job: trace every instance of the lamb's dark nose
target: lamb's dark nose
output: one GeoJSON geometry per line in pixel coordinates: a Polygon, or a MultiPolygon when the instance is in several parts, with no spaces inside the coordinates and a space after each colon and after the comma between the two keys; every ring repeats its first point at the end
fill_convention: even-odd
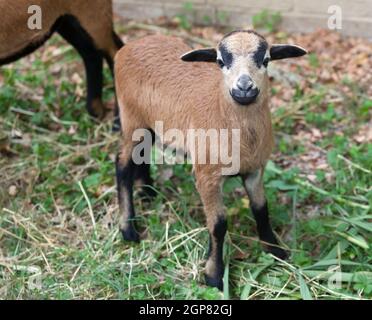
{"type": "Polygon", "coordinates": [[[249,91],[253,86],[253,82],[251,78],[247,75],[242,75],[238,80],[237,85],[238,89],[242,91],[249,91]]]}
{"type": "Polygon", "coordinates": [[[242,105],[248,105],[255,102],[260,92],[258,88],[254,86],[254,82],[253,81],[249,75],[241,75],[237,81],[236,88],[231,89],[230,93],[233,99],[238,103],[242,105]]]}

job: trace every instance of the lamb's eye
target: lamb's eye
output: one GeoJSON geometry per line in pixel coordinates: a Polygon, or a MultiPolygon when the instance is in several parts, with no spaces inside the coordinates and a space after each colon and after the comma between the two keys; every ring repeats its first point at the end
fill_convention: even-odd
{"type": "Polygon", "coordinates": [[[270,61],[270,57],[269,59],[268,57],[264,59],[263,64],[264,67],[267,68],[270,61]]]}
{"type": "Polygon", "coordinates": [[[226,65],[225,64],[221,59],[217,59],[217,62],[221,69],[222,68],[226,65]]]}

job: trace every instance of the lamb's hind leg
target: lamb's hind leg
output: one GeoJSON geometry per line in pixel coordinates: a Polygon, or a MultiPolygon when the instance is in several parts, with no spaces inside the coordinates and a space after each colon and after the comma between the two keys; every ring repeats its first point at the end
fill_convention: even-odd
{"type": "MultiPolygon", "coordinates": [[[[118,193],[120,214],[121,216],[120,227],[124,240],[136,242],[141,241],[135,227],[135,212],[133,200],[133,191],[134,177],[136,166],[132,159],[133,143],[130,139],[124,138],[121,146],[121,150],[117,156],[116,165],[116,172],[118,193]]],[[[131,134],[126,136],[131,137],[131,134]]]]}
{"type": "Polygon", "coordinates": [[[105,114],[105,109],[102,101],[103,79],[103,56],[100,50],[97,49],[92,38],[80,24],[76,18],[72,16],[64,16],[61,20],[57,30],[65,40],[71,44],[79,53],[83,59],[85,64],[87,79],[87,108],[89,113],[94,117],[103,118],[105,114]]]}
{"type": "Polygon", "coordinates": [[[249,197],[253,214],[256,221],[258,234],[261,241],[263,241],[269,252],[278,257],[282,259],[286,259],[287,255],[286,251],[280,248],[276,236],[275,236],[270,223],[268,206],[264,191],[263,180],[263,169],[248,175],[242,176],[244,185],[249,197]]]}
{"type": "Polygon", "coordinates": [[[143,160],[142,164],[137,165],[135,175],[135,180],[139,182],[142,186],[142,190],[140,196],[146,200],[151,200],[157,196],[157,192],[153,187],[154,182],[151,176],[151,156],[152,146],[155,142],[155,134],[153,130],[149,129],[145,131],[146,141],[148,141],[141,150],[140,156],[143,160]]]}
{"type": "Polygon", "coordinates": [[[227,223],[225,211],[223,206],[222,187],[222,182],[221,177],[215,178],[217,177],[212,178],[209,176],[196,172],[197,187],[203,203],[209,232],[210,240],[208,257],[206,265],[206,273],[205,277],[207,286],[216,287],[221,290],[223,289],[223,277],[224,271],[223,252],[224,240],[227,229],[227,223]]]}
{"type": "Polygon", "coordinates": [[[156,197],[158,193],[156,191],[153,186],[154,182],[153,178],[151,176],[151,165],[147,163],[143,163],[145,164],[138,165],[136,168],[135,178],[140,184],[142,188],[141,192],[140,193],[140,197],[147,201],[150,201],[156,197]]]}

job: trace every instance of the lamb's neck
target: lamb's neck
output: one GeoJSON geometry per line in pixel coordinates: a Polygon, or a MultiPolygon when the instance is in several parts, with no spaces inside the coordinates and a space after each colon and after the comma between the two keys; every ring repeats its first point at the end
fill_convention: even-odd
{"type": "Polygon", "coordinates": [[[256,124],[258,122],[262,125],[268,125],[267,122],[270,122],[271,126],[271,120],[268,97],[268,94],[264,92],[261,93],[256,102],[246,106],[240,105],[234,101],[227,89],[219,90],[219,107],[220,113],[223,119],[229,120],[234,123],[237,122],[242,124],[238,127],[244,127],[256,124]]]}

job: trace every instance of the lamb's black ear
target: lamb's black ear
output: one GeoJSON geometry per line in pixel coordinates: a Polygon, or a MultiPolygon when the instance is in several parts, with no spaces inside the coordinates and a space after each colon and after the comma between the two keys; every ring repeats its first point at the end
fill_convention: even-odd
{"type": "Polygon", "coordinates": [[[283,44],[279,44],[277,45],[273,45],[270,50],[271,60],[277,60],[289,58],[299,57],[307,54],[309,52],[303,48],[295,45],[283,44]]]}
{"type": "Polygon", "coordinates": [[[186,62],[216,62],[217,58],[217,53],[216,49],[212,48],[207,48],[205,49],[193,50],[181,56],[181,59],[186,62]]]}

